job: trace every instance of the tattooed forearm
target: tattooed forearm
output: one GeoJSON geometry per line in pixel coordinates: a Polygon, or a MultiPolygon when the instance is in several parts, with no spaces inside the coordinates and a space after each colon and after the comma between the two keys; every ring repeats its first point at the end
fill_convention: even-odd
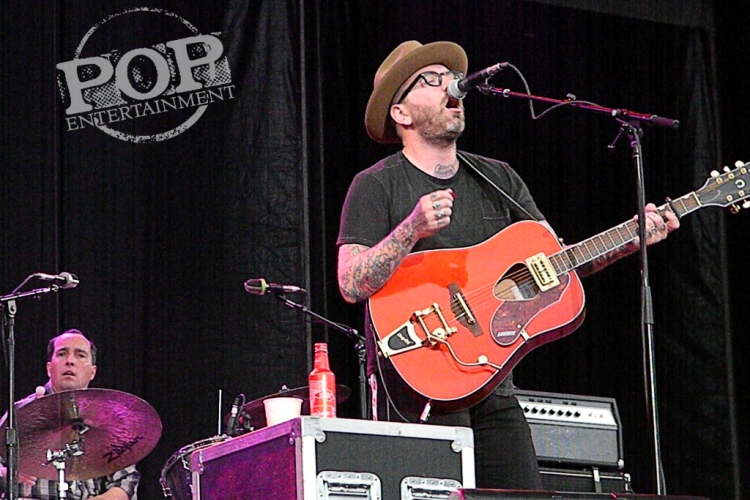
{"type": "Polygon", "coordinates": [[[361,245],[343,245],[339,251],[338,278],[340,291],[346,300],[353,303],[367,299],[384,285],[390,278],[417,241],[414,231],[407,225],[399,225],[391,234],[378,244],[371,248],[361,245]]]}
{"type": "Polygon", "coordinates": [[[584,277],[595,273],[618,260],[631,254],[638,250],[638,244],[629,243],[600,256],[590,262],[583,265],[577,271],[580,277],[584,277]]]}

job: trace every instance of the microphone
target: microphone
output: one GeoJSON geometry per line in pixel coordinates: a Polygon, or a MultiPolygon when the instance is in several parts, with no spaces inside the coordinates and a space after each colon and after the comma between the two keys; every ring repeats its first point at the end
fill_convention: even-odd
{"type": "Polygon", "coordinates": [[[261,278],[256,279],[250,279],[244,283],[245,290],[249,293],[257,295],[263,295],[267,293],[280,294],[300,292],[306,292],[306,290],[300,287],[292,285],[283,285],[271,283],[267,283],[265,279],[261,278]]]}
{"type": "Polygon", "coordinates": [[[237,427],[237,423],[239,411],[240,396],[237,396],[234,401],[231,409],[230,414],[227,425],[227,435],[233,438],[236,433],[237,427]]]}
{"type": "Polygon", "coordinates": [[[79,283],[78,278],[74,275],[70,273],[66,272],[62,272],[56,275],[52,275],[43,273],[38,273],[34,274],[34,276],[44,281],[49,281],[57,284],[60,289],[66,289],[75,288],[79,283]]]}
{"type": "Polygon", "coordinates": [[[456,99],[463,99],[469,92],[488,79],[508,66],[508,63],[499,63],[471,74],[460,80],[452,80],[447,87],[447,93],[452,97],[456,99]]]}

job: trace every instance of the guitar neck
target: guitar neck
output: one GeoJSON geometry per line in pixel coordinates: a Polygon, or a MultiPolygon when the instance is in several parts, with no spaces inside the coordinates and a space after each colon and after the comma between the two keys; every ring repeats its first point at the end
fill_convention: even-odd
{"type": "MultiPolygon", "coordinates": [[[[633,219],[569,247],[549,257],[549,259],[559,276],[588,263],[637,239],[639,224],[633,219]]],[[[662,216],[669,211],[673,212],[679,218],[698,209],[702,206],[696,193],[692,192],[676,200],[671,201],[657,208],[657,212],[662,216]]]]}

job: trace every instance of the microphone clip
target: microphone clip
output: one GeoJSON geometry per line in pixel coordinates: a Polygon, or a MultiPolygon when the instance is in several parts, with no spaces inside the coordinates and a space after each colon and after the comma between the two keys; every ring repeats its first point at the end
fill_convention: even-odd
{"type": "Polygon", "coordinates": [[[257,279],[249,279],[244,283],[244,287],[247,292],[254,295],[263,295],[267,294],[282,295],[288,293],[306,293],[305,289],[295,285],[285,285],[273,283],[268,283],[264,278],[259,278],[257,279]]]}

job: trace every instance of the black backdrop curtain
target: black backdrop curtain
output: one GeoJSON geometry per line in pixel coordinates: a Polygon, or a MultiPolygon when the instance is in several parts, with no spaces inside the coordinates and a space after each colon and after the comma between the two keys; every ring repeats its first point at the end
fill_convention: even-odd
{"type": "MultiPolygon", "coordinates": [[[[2,10],[2,169],[0,173],[0,293],[8,293],[30,273],[66,270],[80,275],[80,287],[20,304],[16,321],[18,398],[46,380],[43,364],[47,338],[64,328],[81,328],[100,346],[100,369],[95,385],[125,391],[146,399],[161,415],[164,430],[158,446],[139,466],[144,475],[140,498],[160,498],[158,479],[163,465],[179,448],[215,435],[219,420],[239,392],[252,399],[305,383],[312,340],[329,340],[333,369],[355,394],[340,410],[344,417],[359,416],[356,358],[349,339],[313,324],[271,297],[249,297],[241,285],[249,276],[305,286],[312,310],[361,330],[361,308],[345,305],[337,294],[334,245],[339,212],[348,183],[356,172],[392,151],[367,139],[362,122],[374,72],[386,54],[402,40],[454,40],[466,48],[472,70],[505,60],[518,67],[534,93],[562,99],[568,94],[604,105],[680,119],[680,129],[645,128],[643,136],[646,196],[659,204],[697,189],[727,154],[744,154],[741,146],[726,147],[719,136],[718,89],[744,96],[743,85],[722,83],[743,54],[729,41],[714,63],[715,35],[712,7],[695,1],[655,3],[608,2],[597,11],[569,2],[485,1],[313,2],[240,1],[196,2],[12,2],[2,10]],[[137,142],[115,137],[90,126],[71,131],[65,112],[70,100],[60,93],[58,63],[111,53],[113,63],[132,49],[152,48],[199,33],[219,37],[230,74],[224,74],[224,99],[212,101],[191,125],[169,139],[137,142]]],[[[733,406],[748,407],[740,384],[733,399],[732,341],[742,343],[739,296],[742,263],[741,236],[749,223],[742,213],[727,223],[724,210],[707,208],[683,219],[683,228],[648,253],[654,297],[656,354],[662,452],[668,492],[724,498],[739,497],[739,462],[733,406]],[[730,336],[730,299],[735,301],[735,336],[730,336]]],[[[466,98],[468,125],[459,147],[508,161],[523,175],[543,212],[566,242],[575,242],[623,222],[636,211],[635,175],[627,141],[621,138],[610,151],[619,126],[610,117],[562,108],[535,122],[525,101],[474,95],[466,98]]],[[[653,461],[644,397],[637,258],[632,257],[586,280],[588,318],[578,332],[529,354],[517,368],[517,383],[525,389],[615,397],[621,414],[626,467],[638,492],[654,492],[653,461]]],[[[108,124],[110,130],[150,138],[189,122],[198,105],[108,124]]],[[[507,70],[493,80],[499,86],[522,91],[521,77],[507,70]]],[[[722,12],[722,22],[741,28],[741,18],[722,12]]],[[[141,75],[144,93],[155,75],[141,75]]],[[[740,111],[724,104],[723,117],[740,111]]],[[[3,407],[8,407],[6,384],[3,376],[3,407]]]]}
{"type": "MultiPolygon", "coordinates": [[[[46,381],[44,366],[47,339],[62,329],[79,328],[99,346],[99,372],[94,385],[128,392],[147,400],[160,414],[164,430],[158,446],[139,467],[144,475],[140,498],[160,498],[159,470],[177,449],[217,434],[220,389],[225,397],[220,411],[226,415],[235,396],[243,392],[249,400],[278,391],[284,383],[291,388],[305,385],[309,336],[303,316],[268,297],[253,297],[244,292],[243,282],[253,276],[308,286],[307,186],[303,171],[300,76],[300,11],[296,2],[51,2],[15,2],[3,8],[3,69],[18,68],[15,76],[3,77],[3,148],[0,256],[2,290],[7,294],[30,273],[69,270],[82,280],[76,289],[18,304],[17,326],[17,397],[24,396],[46,381]],[[198,34],[215,34],[221,41],[231,75],[224,74],[223,100],[215,99],[188,128],[168,139],[143,142],[119,139],[90,126],[70,130],[65,112],[70,102],[59,97],[57,63],[112,53],[112,62],[135,49],[151,48],[198,34]]],[[[108,124],[110,130],[152,139],[192,121],[198,107],[163,108],[169,111],[108,124]]],[[[139,61],[144,94],[155,77],[139,61]]],[[[187,100],[206,96],[174,93],[187,100]]],[[[136,98],[113,109],[137,104],[136,98]]]]}

